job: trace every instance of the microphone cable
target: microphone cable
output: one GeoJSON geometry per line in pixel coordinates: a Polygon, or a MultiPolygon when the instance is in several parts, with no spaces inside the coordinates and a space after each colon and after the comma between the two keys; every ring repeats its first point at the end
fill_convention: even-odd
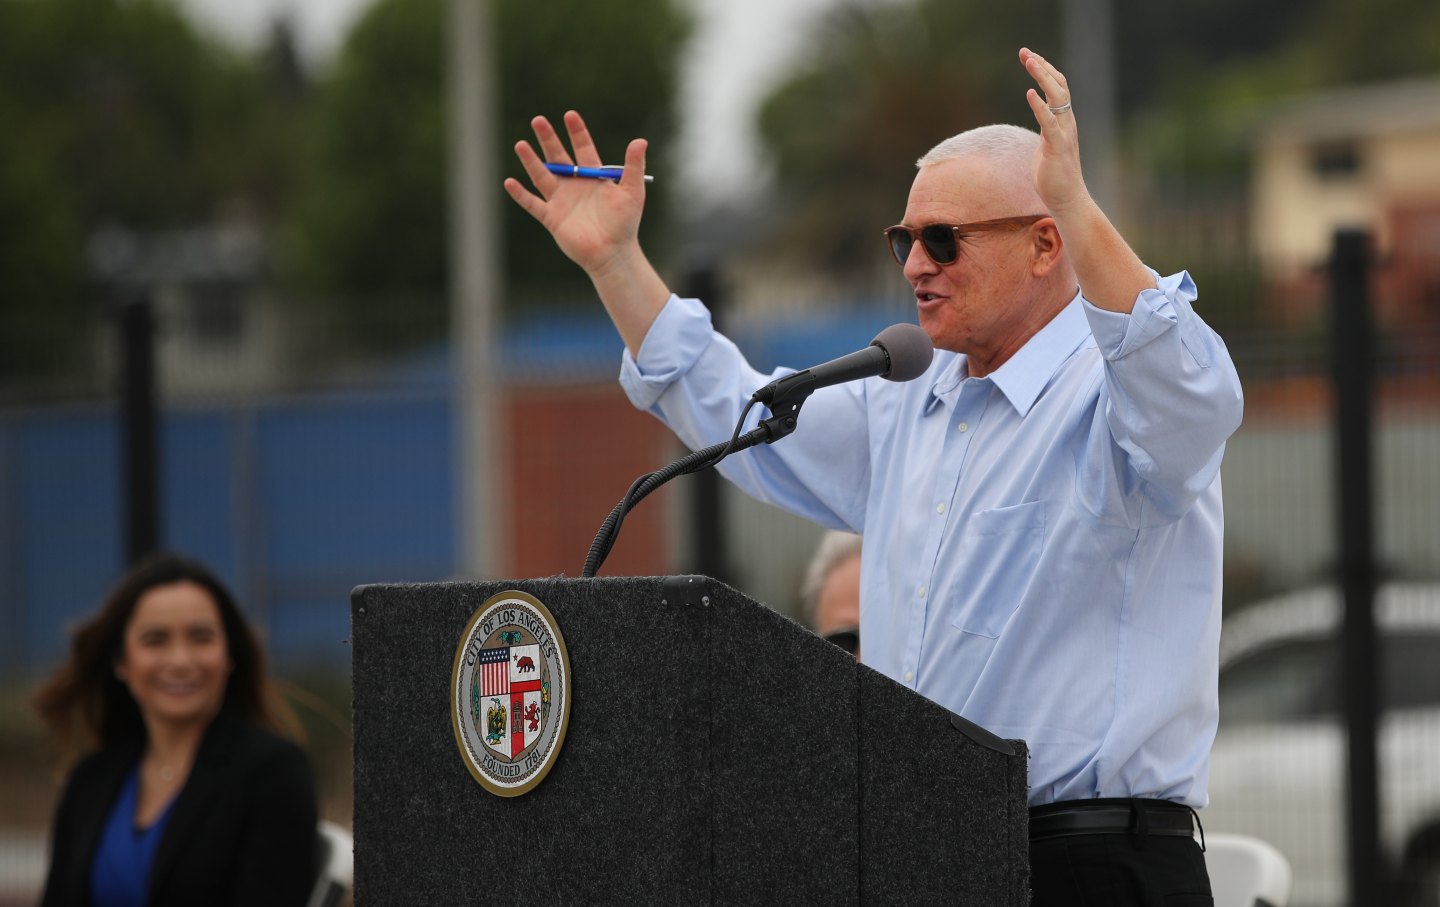
{"type": "Polygon", "coordinates": [[[675,477],[701,471],[716,465],[733,452],[747,448],[767,439],[771,433],[767,427],[762,426],[752,430],[742,439],[741,430],[751,410],[759,401],[752,397],[743,410],[728,441],[695,451],[659,470],[643,475],[636,479],[602,524],[592,542],[581,575],[582,579],[593,577],[612,549],[627,513],[648,495],[675,477]]]}

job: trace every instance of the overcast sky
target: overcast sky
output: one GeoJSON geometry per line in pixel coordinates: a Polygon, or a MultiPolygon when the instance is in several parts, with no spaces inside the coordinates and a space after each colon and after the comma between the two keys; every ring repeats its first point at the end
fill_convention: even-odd
{"type": "MultiPolygon", "coordinates": [[[[834,4],[835,0],[688,0],[695,14],[696,32],[688,49],[680,96],[682,128],[677,159],[683,161],[683,171],[676,175],[698,203],[741,199],[756,188],[760,160],[751,122],[757,100],[804,48],[806,28],[818,11],[834,4]]],[[[243,46],[258,46],[275,17],[287,16],[295,26],[301,52],[311,63],[322,63],[336,51],[346,30],[371,0],[177,0],[201,27],[243,46]]],[[[603,124],[591,124],[604,143],[603,124]]],[[[616,148],[629,137],[616,137],[616,148]]]]}

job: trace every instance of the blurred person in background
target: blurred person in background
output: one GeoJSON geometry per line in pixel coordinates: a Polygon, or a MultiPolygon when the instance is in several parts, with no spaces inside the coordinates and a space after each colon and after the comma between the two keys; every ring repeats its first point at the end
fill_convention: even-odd
{"type": "Polygon", "coordinates": [[[816,634],[842,647],[860,659],[859,625],[860,619],[860,571],[862,548],[862,536],[832,529],[823,536],[808,564],[801,588],[801,596],[805,614],[816,634]]]}
{"type": "MultiPolygon", "coordinates": [[[[947,138],[919,159],[901,223],[882,231],[914,294],[918,321],[937,349],[926,375],[906,383],[873,378],[820,389],[807,402],[809,429],[718,464],[720,472],[756,498],[829,526],[863,533],[861,625],[866,664],[921,695],[1029,749],[1030,864],[1034,906],[1211,904],[1211,889],[1192,811],[1206,805],[1210,751],[1218,721],[1217,683],[1223,524],[1220,463],[1244,407],[1239,379],[1225,345],[1192,307],[1199,293],[1187,272],[1162,276],[1144,265],[1092,197],[1082,179],[1076,113],[1067,79],[1042,56],[1022,47],[1018,60],[1035,84],[1024,96],[1038,131],[1007,125],[984,126],[947,138]]],[[[535,192],[508,178],[504,188],[586,272],[625,344],[620,381],[634,405],[658,415],[693,450],[730,436],[751,392],[789,370],[761,375],[713,325],[702,302],[673,294],[643,252],[637,234],[645,202],[645,139],[630,141],[619,182],[553,174],[545,165],[597,167],[605,163],[579,113],[565,114],[570,150],[544,116],[531,120],[540,153],[523,141],[515,149],[535,192]]]]}
{"type": "Polygon", "coordinates": [[[300,724],[267,675],[263,650],[229,591],[206,566],[183,556],[163,552],[142,560],[118,581],[99,611],[73,630],[69,658],[38,691],[33,703],[68,763],[88,752],[70,771],[55,817],[43,907],[202,905],[304,906],[317,876],[317,804],[313,768],[297,743],[300,724]]]}

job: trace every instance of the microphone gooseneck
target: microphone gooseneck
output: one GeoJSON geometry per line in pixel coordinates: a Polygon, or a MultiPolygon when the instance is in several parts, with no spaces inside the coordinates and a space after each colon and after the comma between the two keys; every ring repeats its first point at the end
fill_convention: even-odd
{"type": "Polygon", "coordinates": [[[927,370],[933,357],[933,347],[926,333],[916,325],[900,323],[882,330],[867,348],[809,369],[782,377],[755,392],[741,414],[730,440],[692,453],[662,469],[638,478],[604,521],[593,540],[580,576],[594,577],[613,546],[627,513],[649,494],[673,478],[715,466],[728,455],[760,443],[771,443],[794,432],[800,406],[818,388],[874,376],[902,382],[919,377],[927,370]],[[741,431],[750,410],[757,404],[765,404],[772,414],[742,436],[741,431]]]}

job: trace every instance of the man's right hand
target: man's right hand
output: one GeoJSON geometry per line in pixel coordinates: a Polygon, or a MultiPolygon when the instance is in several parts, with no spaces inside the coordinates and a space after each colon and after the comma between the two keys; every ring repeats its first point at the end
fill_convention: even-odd
{"type": "Polygon", "coordinates": [[[618,182],[554,175],[545,168],[545,162],[597,167],[604,164],[580,115],[573,111],[565,113],[565,123],[574,151],[574,160],[546,117],[535,117],[531,123],[544,157],[543,161],[527,141],[519,141],[514,149],[539,195],[527,190],[517,179],[507,178],[503,184],[509,195],[550,232],[563,252],[589,273],[604,268],[622,246],[638,242],[638,230],[645,200],[644,159],[647,141],[635,138],[627,148],[623,178],[618,182]]]}
{"type": "Polygon", "coordinates": [[[531,122],[544,159],[523,139],[514,149],[538,195],[512,177],[503,181],[507,193],[550,232],[563,253],[587,272],[628,348],[634,355],[670,293],[639,247],[638,232],[645,201],[644,175],[646,139],[632,139],[626,150],[623,175],[619,182],[554,175],[545,168],[546,162],[598,167],[605,165],[580,114],[569,110],[563,119],[574,151],[574,160],[546,117],[536,117],[531,122]]]}

